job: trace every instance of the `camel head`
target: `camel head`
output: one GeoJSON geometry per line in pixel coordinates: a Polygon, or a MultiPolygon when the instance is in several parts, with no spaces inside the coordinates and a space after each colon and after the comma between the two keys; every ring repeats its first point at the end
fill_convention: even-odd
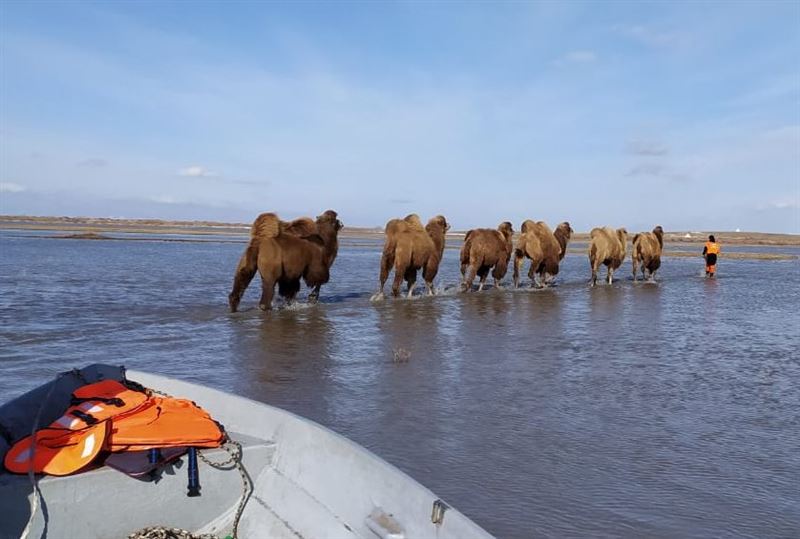
{"type": "Polygon", "coordinates": [[[662,249],[663,247],[663,233],[664,235],[663,228],[659,225],[653,229],[653,233],[656,237],[658,241],[662,249]]]}
{"type": "Polygon", "coordinates": [[[445,233],[450,229],[450,225],[447,222],[445,217],[441,215],[437,215],[429,220],[427,227],[426,225],[426,230],[430,231],[432,226],[439,227],[445,233]]]}
{"type": "Polygon", "coordinates": [[[499,225],[497,229],[503,236],[506,240],[510,240],[513,235],[514,231],[513,230],[513,226],[511,222],[505,221],[499,225]]]}
{"type": "Polygon", "coordinates": [[[574,232],[569,222],[566,221],[559,224],[556,230],[561,232],[565,237],[569,239],[574,232]]]}
{"type": "Polygon", "coordinates": [[[616,233],[619,240],[622,244],[623,246],[626,245],[627,241],[628,231],[623,227],[616,230],[616,233]]]}
{"type": "Polygon", "coordinates": [[[322,214],[316,217],[316,221],[318,225],[328,224],[332,226],[334,230],[338,232],[343,226],[342,222],[338,219],[338,215],[336,211],[332,210],[327,210],[322,214]]]}

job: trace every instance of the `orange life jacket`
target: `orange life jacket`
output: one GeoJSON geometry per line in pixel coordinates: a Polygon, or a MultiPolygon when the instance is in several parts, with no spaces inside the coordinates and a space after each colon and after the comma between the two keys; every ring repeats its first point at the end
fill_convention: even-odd
{"type": "Polygon", "coordinates": [[[713,254],[718,255],[720,252],[720,248],[718,243],[709,241],[705,243],[706,254],[713,254]]]}
{"type": "Polygon", "coordinates": [[[114,380],[106,380],[78,388],[73,393],[73,403],[62,416],[50,425],[19,441],[7,452],[4,462],[6,468],[14,473],[42,472],[52,475],[67,475],[82,469],[95,460],[102,450],[113,452],[171,447],[218,447],[225,437],[222,428],[203,410],[190,401],[153,395],[149,392],[133,390],[114,380]]]}

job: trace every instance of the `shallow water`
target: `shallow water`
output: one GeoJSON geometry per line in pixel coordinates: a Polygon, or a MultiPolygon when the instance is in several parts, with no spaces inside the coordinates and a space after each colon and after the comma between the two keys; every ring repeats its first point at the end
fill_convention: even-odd
{"type": "Polygon", "coordinates": [[[568,255],[556,286],[546,290],[490,291],[465,295],[453,293],[458,279],[457,251],[448,251],[438,281],[442,296],[371,303],[380,255],[376,249],[343,247],[319,306],[299,305],[265,314],[255,309],[260,290],[257,278],[243,300],[243,313],[227,314],[226,297],[242,244],[93,241],[22,237],[7,231],[0,235],[0,394],[5,402],[57,372],[93,362],[121,364],[199,382],[287,408],[346,435],[404,470],[499,537],[647,536],[652,537],[796,537],[800,528],[800,318],[800,262],[721,260],[717,280],[703,279],[702,259],[666,258],[657,284],[631,283],[629,259],[613,285],[589,289],[586,257],[568,255]]]}

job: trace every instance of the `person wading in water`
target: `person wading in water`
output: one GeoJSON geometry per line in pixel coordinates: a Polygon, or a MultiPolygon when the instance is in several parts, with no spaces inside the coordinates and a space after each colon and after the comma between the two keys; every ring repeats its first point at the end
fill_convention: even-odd
{"type": "Polygon", "coordinates": [[[708,240],[705,244],[703,254],[706,264],[706,277],[714,277],[716,269],[717,258],[720,252],[720,246],[716,241],[714,235],[709,235],[708,240]]]}

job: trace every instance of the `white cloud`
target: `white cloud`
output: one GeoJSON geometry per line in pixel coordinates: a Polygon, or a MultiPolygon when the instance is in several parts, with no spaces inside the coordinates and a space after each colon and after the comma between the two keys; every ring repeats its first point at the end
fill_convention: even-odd
{"type": "Polygon", "coordinates": [[[659,30],[641,25],[619,25],[614,27],[614,31],[621,35],[635,40],[646,45],[656,47],[674,47],[684,45],[688,41],[687,36],[674,32],[659,30]]]}
{"type": "Polygon", "coordinates": [[[787,209],[794,210],[800,210],[800,200],[796,197],[786,197],[782,198],[773,200],[766,204],[760,205],[756,208],[760,210],[770,209],[774,209],[783,210],[787,209]]]}
{"type": "Polygon", "coordinates": [[[177,199],[175,197],[168,195],[156,195],[158,196],[149,197],[151,201],[161,204],[181,204],[185,202],[177,199]]]}
{"type": "Polygon", "coordinates": [[[17,193],[25,191],[26,187],[16,183],[10,182],[0,182],[0,192],[17,193]]]}
{"type": "Polygon", "coordinates": [[[554,61],[554,65],[561,66],[568,64],[586,64],[595,62],[597,59],[597,55],[595,52],[587,50],[575,50],[567,53],[554,61]]]}
{"type": "Polygon", "coordinates": [[[216,173],[209,170],[201,166],[197,165],[193,165],[181,169],[177,172],[179,176],[190,177],[212,177],[217,175],[216,173]]]}

